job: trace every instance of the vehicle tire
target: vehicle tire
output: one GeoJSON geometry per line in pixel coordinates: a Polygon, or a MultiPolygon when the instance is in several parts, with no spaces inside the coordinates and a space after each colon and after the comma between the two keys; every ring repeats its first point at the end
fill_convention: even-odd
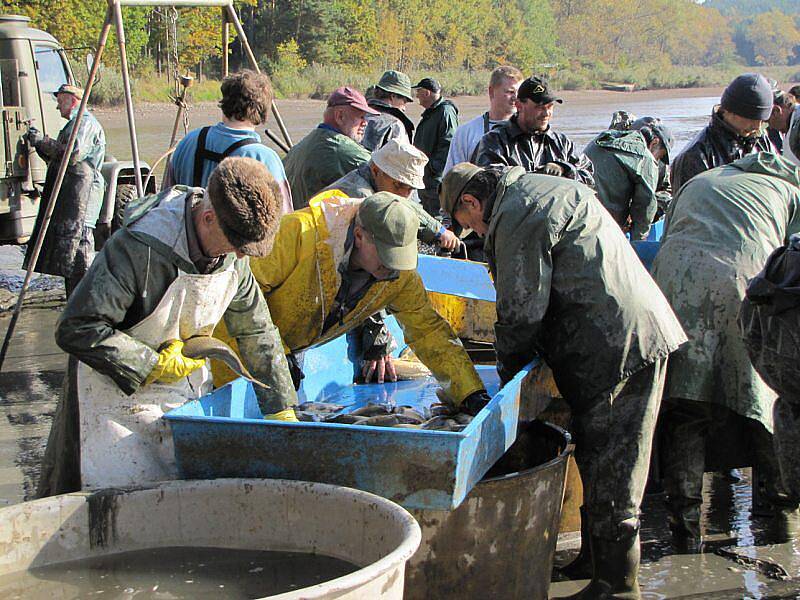
{"type": "Polygon", "coordinates": [[[116,190],[114,212],[111,228],[112,234],[121,227],[124,221],[125,210],[129,202],[137,198],[137,190],[135,185],[129,184],[119,184],[116,190]]]}

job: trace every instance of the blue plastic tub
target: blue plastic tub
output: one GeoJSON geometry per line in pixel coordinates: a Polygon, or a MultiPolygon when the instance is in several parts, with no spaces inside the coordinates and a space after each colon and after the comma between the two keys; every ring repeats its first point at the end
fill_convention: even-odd
{"type": "MultiPolygon", "coordinates": [[[[462,432],[450,432],[309,422],[293,423],[270,422],[262,419],[251,384],[239,379],[198,400],[190,402],[165,415],[172,428],[177,464],[182,477],[188,479],[208,479],[226,477],[280,478],[328,483],[356,488],[380,495],[409,508],[449,510],[457,507],[477,482],[516,439],[521,382],[532,366],[527,367],[501,390],[495,367],[478,365],[477,369],[494,399],[462,432]]],[[[435,399],[436,382],[429,378],[386,384],[351,385],[340,389],[334,398],[326,398],[352,410],[370,401],[417,405],[435,399]]]]}
{"type": "MultiPolygon", "coordinates": [[[[181,476],[188,479],[230,477],[283,478],[341,485],[376,493],[408,508],[447,510],[457,507],[477,482],[516,439],[521,383],[533,365],[529,365],[501,390],[494,366],[476,366],[493,400],[461,433],[310,422],[286,423],[262,420],[251,384],[239,379],[196,401],[192,401],[165,415],[172,428],[176,459],[181,476]]],[[[299,394],[301,402],[312,401],[340,404],[349,412],[371,401],[419,407],[436,401],[436,381],[430,378],[384,384],[353,385],[358,362],[346,335],[302,353],[304,378],[299,394]]],[[[485,265],[420,255],[418,271],[429,291],[494,301],[494,289],[485,265]]],[[[397,342],[396,357],[405,347],[402,331],[392,316],[385,321],[397,342]]]]}

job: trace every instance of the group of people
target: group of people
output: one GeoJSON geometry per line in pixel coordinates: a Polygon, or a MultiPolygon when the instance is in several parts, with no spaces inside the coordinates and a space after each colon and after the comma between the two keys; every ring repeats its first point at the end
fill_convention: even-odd
{"type": "MultiPolygon", "coordinates": [[[[797,473],[798,435],[782,437],[779,452],[772,452],[774,393],[753,368],[737,317],[748,281],[762,270],[770,253],[800,229],[800,168],[796,162],[800,118],[793,90],[781,92],[760,75],[745,74],[730,82],[705,129],[676,157],[670,130],[657,118],[621,120],[595,138],[583,153],[549,122],[560,99],[545,80],[504,65],[490,74],[488,111],[459,127],[457,109],[434,79],[424,78],[415,87],[402,71],[385,71],[368,98],[349,86],[329,95],[321,123],[281,159],[261,142],[254,128],[266,121],[273,94],[267,76],[247,71],[230,76],[222,85],[222,122],[189,133],[176,147],[161,191],[130,204],[122,229],[113,235],[71,292],[55,333],[58,345],[79,361],[58,412],[71,416],[55,423],[49,446],[61,440],[81,440],[63,456],[80,462],[78,486],[93,488],[144,483],[177,477],[169,434],[160,418],[165,411],[210,389],[213,379],[205,361],[183,355],[184,340],[213,333],[236,348],[248,370],[271,390],[255,389],[264,418],[292,421],[303,376],[302,351],[340,335],[356,332],[364,380],[393,380],[392,341],[381,321],[386,309],[401,323],[406,341],[439,381],[454,410],[477,414],[490,399],[457,335],[432,307],[416,268],[418,239],[454,250],[468,230],[479,239],[497,290],[496,352],[498,373],[504,384],[537,355],[546,360],[571,411],[577,461],[584,487],[581,554],[563,573],[592,581],[573,598],[638,598],[640,511],[658,419],[664,430],[664,478],[673,532],[678,542],[703,541],[699,514],[708,431],[735,426],[751,449],[773,508],[797,508],[797,481],[782,485],[781,473],[797,473]],[[667,226],[650,276],[629,241],[644,240],[663,213],[667,226]],[[416,126],[404,112],[415,95],[425,110],[416,126]],[[770,139],[768,124],[783,142],[782,156],[770,139]]],[[[219,386],[232,376],[214,365],[213,384],[219,386]]],[[[67,491],[52,480],[48,492],[67,491]]]]}

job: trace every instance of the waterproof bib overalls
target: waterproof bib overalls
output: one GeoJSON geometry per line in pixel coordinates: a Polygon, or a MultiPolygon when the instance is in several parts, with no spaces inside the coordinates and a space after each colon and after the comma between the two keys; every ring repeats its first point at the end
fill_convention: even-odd
{"type": "MultiPolygon", "coordinates": [[[[162,417],[164,413],[212,390],[209,368],[204,367],[173,384],[156,382],[144,385],[131,396],[124,394],[110,378],[80,363],[78,373],[82,488],[94,488],[139,485],[178,478],[171,433],[162,417]]],[[[166,341],[177,339],[185,340],[195,335],[210,335],[214,327],[222,318],[237,289],[238,276],[232,265],[226,270],[206,275],[179,273],[153,312],[125,333],[156,350],[166,341]]]]}

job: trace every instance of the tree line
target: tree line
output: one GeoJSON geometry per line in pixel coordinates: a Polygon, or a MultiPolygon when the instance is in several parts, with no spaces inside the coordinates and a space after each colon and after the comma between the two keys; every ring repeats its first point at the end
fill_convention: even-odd
{"type": "MultiPolygon", "coordinates": [[[[246,0],[236,3],[242,22],[260,64],[269,72],[299,70],[310,64],[349,66],[358,71],[398,68],[407,71],[461,69],[489,69],[504,63],[515,64],[527,72],[599,64],[621,69],[641,62],[655,66],[706,66],[722,64],[777,65],[800,64],[800,3],[795,0],[580,0],[334,0],[246,0]]],[[[219,75],[221,60],[220,12],[219,8],[123,8],[129,61],[137,71],[182,72],[190,70],[213,76],[219,75]]],[[[105,0],[4,0],[4,12],[29,15],[36,26],[52,33],[69,49],[95,45],[106,8],[105,0]]],[[[232,42],[231,65],[237,67],[245,58],[237,39],[232,42]]],[[[114,61],[115,49],[110,47],[107,61],[114,61]]]]}

